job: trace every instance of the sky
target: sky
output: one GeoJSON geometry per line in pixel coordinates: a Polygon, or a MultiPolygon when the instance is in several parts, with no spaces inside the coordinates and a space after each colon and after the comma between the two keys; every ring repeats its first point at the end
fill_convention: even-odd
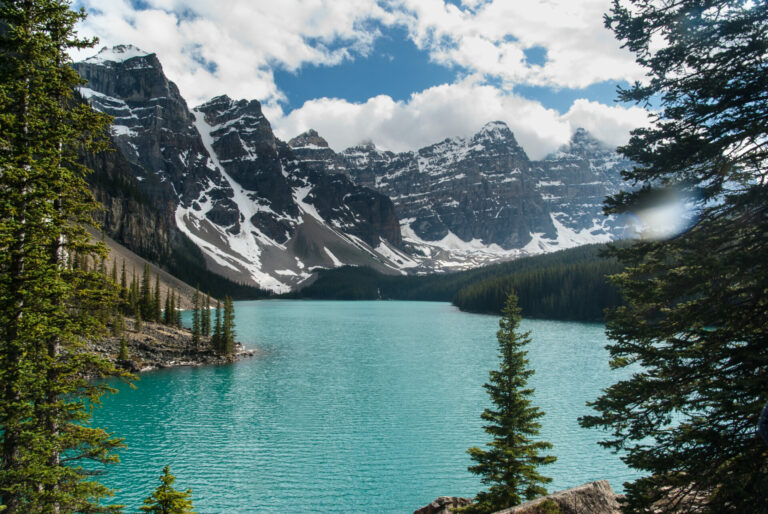
{"type": "Polygon", "coordinates": [[[603,24],[603,15],[610,7],[610,0],[231,0],[75,0],[74,7],[84,7],[89,17],[77,27],[81,35],[99,37],[99,47],[72,55],[77,61],[93,54],[103,45],[132,44],[143,50],[156,53],[168,78],[176,83],[191,108],[217,95],[259,100],[277,136],[285,141],[313,127],[338,151],[366,140],[380,148],[395,151],[413,150],[454,136],[468,137],[489,121],[506,121],[531,159],[541,158],[567,142],[575,129],[582,126],[610,145],[624,144],[631,129],[648,123],[646,110],[614,102],[616,86],[644,79],[643,71],[603,24]]]}

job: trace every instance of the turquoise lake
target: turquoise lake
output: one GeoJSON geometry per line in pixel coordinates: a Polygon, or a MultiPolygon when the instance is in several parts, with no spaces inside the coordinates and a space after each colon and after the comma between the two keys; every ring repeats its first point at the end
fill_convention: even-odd
{"type": "MultiPolygon", "coordinates": [[[[482,487],[478,478],[468,472],[467,448],[488,441],[479,415],[490,402],[482,386],[498,363],[496,343],[497,317],[462,313],[447,303],[405,302],[260,301],[235,303],[238,341],[262,351],[259,355],[228,366],[180,368],[143,373],[134,390],[120,384],[120,393],[106,398],[94,421],[124,439],[127,447],[120,452],[121,463],[108,469],[101,481],[118,490],[114,502],[126,504],[126,512],[135,512],[157,484],[163,465],[170,464],[179,489],[192,488],[195,507],[200,513],[385,512],[410,513],[441,495],[472,496],[482,487]]],[[[524,319],[522,328],[533,333],[528,357],[536,372],[530,383],[536,388],[535,403],[545,411],[541,438],[552,443],[557,462],[541,470],[553,479],[548,490],[559,490],[597,479],[608,479],[616,490],[636,475],[613,454],[597,445],[603,434],[578,427],[577,418],[591,411],[584,404],[622,376],[608,367],[604,326],[599,324],[524,319]]]]}

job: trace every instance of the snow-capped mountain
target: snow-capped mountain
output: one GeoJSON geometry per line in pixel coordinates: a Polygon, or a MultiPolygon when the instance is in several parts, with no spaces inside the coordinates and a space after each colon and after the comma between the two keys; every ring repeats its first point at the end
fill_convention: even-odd
{"type": "MultiPolygon", "coordinates": [[[[314,268],[364,264],[389,273],[444,271],[469,267],[610,239],[618,232],[617,223],[602,217],[602,199],[617,189],[621,179],[618,171],[629,164],[586,132],[579,129],[569,144],[541,161],[531,161],[504,122],[490,122],[470,138],[450,138],[422,149],[397,154],[377,149],[371,142],[337,152],[313,129],[284,143],[275,137],[258,101],[234,100],[222,95],[190,110],[174,84],[166,78],[156,56],[128,45],[105,49],[75,66],[88,83],[79,92],[94,108],[113,115],[112,137],[143,194],[157,204],[167,232],[177,231],[201,249],[209,269],[238,282],[252,284],[275,291],[287,291],[311,277],[314,268]]],[[[99,197],[111,209],[107,192],[99,197]]],[[[144,234],[134,240],[151,240],[144,234]]]]}
{"type": "Polygon", "coordinates": [[[328,175],[300,162],[288,145],[275,138],[258,101],[234,101],[222,95],[190,111],[175,85],[166,78],[156,56],[126,45],[105,49],[75,66],[88,83],[80,92],[94,108],[114,115],[113,138],[144,187],[170,189],[176,226],[202,249],[210,269],[232,279],[282,292],[310,277],[314,267],[334,267],[344,264],[367,265],[389,272],[397,272],[408,257],[398,248],[402,238],[392,202],[382,194],[354,184],[344,175],[328,175]]]}
{"type": "Polygon", "coordinates": [[[621,180],[619,170],[628,163],[582,129],[577,130],[570,144],[541,161],[530,161],[505,123],[497,121],[487,124],[471,138],[451,138],[419,150],[397,154],[377,149],[371,142],[333,154],[323,139],[313,130],[291,141],[303,149],[300,157],[317,169],[326,161],[326,172],[347,174],[358,184],[373,188],[389,196],[393,200],[401,225],[404,247],[418,264],[414,267],[417,272],[466,268],[506,259],[610,240],[617,231],[616,224],[602,215],[602,202],[606,194],[615,192],[621,180]]]}

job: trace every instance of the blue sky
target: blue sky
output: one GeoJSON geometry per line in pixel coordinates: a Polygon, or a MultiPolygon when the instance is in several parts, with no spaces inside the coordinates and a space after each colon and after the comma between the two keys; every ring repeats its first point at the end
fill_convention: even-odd
{"type": "MultiPolygon", "coordinates": [[[[610,6],[609,0],[551,0],[547,2],[528,0],[356,0],[228,0],[226,9],[206,0],[78,0],[90,14],[79,30],[86,35],[98,35],[102,45],[133,44],[145,51],[157,53],[168,77],[176,83],[191,107],[221,93],[236,98],[259,99],[278,136],[287,139],[315,127],[337,151],[365,139],[395,151],[415,148],[452,136],[469,136],[489,120],[507,121],[528,154],[537,158],[565,143],[576,128],[582,125],[610,144],[622,144],[630,129],[645,123],[646,113],[638,108],[614,103],[616,85],[643,78],[642,71],[602,24],[602,15],[610,6]]],[[[76,59],[91,55],[93,51],[75,55],[76,59]]]]}

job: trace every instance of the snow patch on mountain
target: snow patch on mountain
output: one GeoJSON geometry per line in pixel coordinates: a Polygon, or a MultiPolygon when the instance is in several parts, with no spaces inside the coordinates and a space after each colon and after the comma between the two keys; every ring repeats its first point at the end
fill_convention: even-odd
{"type": "Polygon", "coordinates": [[[117,45],[113,47],[103,47],[96,55],[86,58],[84,62],[91,64],[120,63],[138,57],[144,57],[152,54],[142,50],[132,45],[117,45]]]}

